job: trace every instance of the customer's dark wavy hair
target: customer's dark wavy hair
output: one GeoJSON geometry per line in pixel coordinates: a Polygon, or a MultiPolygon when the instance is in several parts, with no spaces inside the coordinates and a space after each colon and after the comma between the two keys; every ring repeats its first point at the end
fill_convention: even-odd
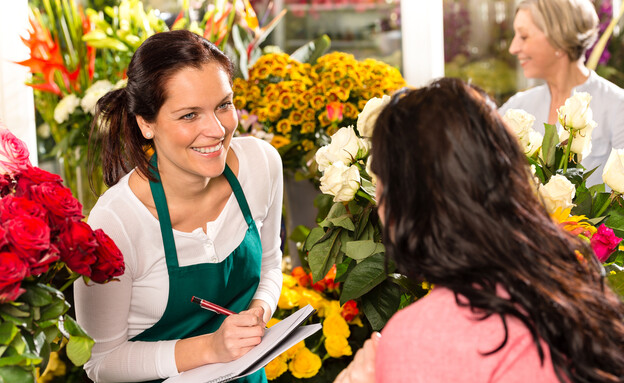
{"type": "MultiPolygon", "coordinates": [[[[421,89],[407,90],[396,94],[377,119],[372,139],[372,170],[384,185],[380,199],[385,220],[384,236],[388,252],[403,273],[410,277],[446,287],[467,298],[470,308],[485,313],[484,317],[499,315],[505,325],[505,317],[514,316],[520,319],[532,333],[541,357],[545,354],[537,339],[543,339],[550,350],[556,373],[561,381],[584,382],[624,382],[624,305],[605,283],[601,266],[587,245],[558,227],[538,199],[526,158],[485,93],[456,79],[443,78],[421,89]],[[505,288],[511,297],[507,298],[496,295],[497,286],[505,288]],[[586,255],[586,261],[578,261],[576,250],[586,255]]],[[[493,353],[499,351],[508,341],[504,341],[493,353]]]]}
{"type": "Polygon", "coordinates": [[[93,174],[94,165],[101,162],[105,184],[109,186],[114,185],[125,174],[135,167],[143,174],[153,179],[150,170],[149,159],[146,155],[146,148],[153,147],[153,141],[143,137],[135,118],[139,115],[149,122],[155,121],[158,113],[167,98],[166,83],[176,72],[189,67],[198,68],[207,63],[217,63],[232,79],[233,65],[230,59],[213,44],[201,36],[186,30],[176,30],[154,34],[145,40],[132,57],[127,72],[127,87],[111,91],[97,101],[89,142],[89,154],[90,174],[93,174]]]}

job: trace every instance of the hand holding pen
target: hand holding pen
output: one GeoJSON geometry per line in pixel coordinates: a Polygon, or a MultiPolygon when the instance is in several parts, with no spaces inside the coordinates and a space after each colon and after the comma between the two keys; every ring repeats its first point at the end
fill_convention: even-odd
{"type": "Polygon", "coordinates": [[[193,297],[192,301],[204,309],[212,311],[219,314],[226,315],[226,317],[219,329],[210,335],[210,348],[215,351],[217,359],[215,362],[226,362],[237,359],[259,344],[264,334],[265,324],[261,318],[263,313],[263,308],[254,308],[237,313],[210,302],[197,297],[193,297]]]}

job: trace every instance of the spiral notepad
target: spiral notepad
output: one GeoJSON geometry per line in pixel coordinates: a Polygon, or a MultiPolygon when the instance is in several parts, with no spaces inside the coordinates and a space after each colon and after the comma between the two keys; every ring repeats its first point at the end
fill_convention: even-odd
{"type": "Polygon", "coordinates": [[[270,328],[266,329],[261,343],[240,358],[231,362],[210,364],[184,372],[177,376],[168,379],[163,383],[217,383],[226,382],[252,374],[265,366],[272,360],[297,343],[323,328],[321,324],[301,325],[315,311],[311,305],[307,305],[270,328]]]}

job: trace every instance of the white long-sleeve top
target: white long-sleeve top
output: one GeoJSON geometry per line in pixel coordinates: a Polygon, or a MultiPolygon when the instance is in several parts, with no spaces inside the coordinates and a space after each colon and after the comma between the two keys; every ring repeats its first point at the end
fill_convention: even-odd
{"type": "MultiPolygon", "coordinates": [[[[593,118],[597,124],[591,135],[591,152],[587,157],[582,159],[581,163],[588,171],[599,167],[587,180],[587,187],[602,183],[602,175],[604,167],[613,147],[619,149],[624,148],[624,89],[599,76],[595,71],[591,71],[588,79],[582,84],[574,88],[570,96],[575,92],[588,92],[592,97],[590,104],[593,114],[593,118]]],[[[545,130],[543,123],[548,122],[551,98],[548,84],[543,84],[517,94],[513,96],[499,109],[499,113],[503,116],[508,109],[522,109],[536,117],[534,129],[543,134],[545,130]]],[[[560,125],[557,121],[557,125],[560,130],[560,125]]]]}
{"type": "MultiPolygon", "coordinates": [[[[159,222],[132,192],[128,184],[129,173],[102,195],[90,213],[88,221],[93,229],[101,228],[114,240],[124,256],[125,272],[119,279],[102,285],[91,283],[88,287],[79,279],[74,286],[77,321],[95,340],[91,358],[85,365],[88,376],[97,383],[142,381],[178,375],[174,353],[176,340],[154,342],[128,341],[133,337],[155,324],[162,316],[166,308],[169,289],[168,275],[159,222]]],[[[232,138],[231,147],[239,161],[238,177],[260,235],[263,249],[260,282],[253,299],[260,299],[268,303],[275,312],[282,285],[280,237],[282,209],[283,180],[281,160],[276,150],[266,142],[250,137],[232,138]]],[[[217,219],[189,233],[173,230],[180,266],[212,262],[221,262],[240,245],[248,228],[233,192],[225,207],[217,219]]]]}

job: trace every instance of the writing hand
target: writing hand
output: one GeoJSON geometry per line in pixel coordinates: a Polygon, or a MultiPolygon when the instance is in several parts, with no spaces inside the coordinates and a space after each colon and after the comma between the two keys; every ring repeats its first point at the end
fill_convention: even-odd
{"type": "Polygon", "coordinates": [[[353,361],[338,375],[334,383],[375,383],[375,359],[377,347],[381,336],[381,334],[377,332],[372,334],[371,338],[366,341],[361,349],[356,354],[353,361]]]}
{"type": "Polygon", "coordinates": [[[261,319],[263,312],[262,308],[254,308],[242,312],[238,314],[228,316],[224,321],[218,330],[209,337],[210,349],[212,349],[216,360],[213,362],[228,362],[239,358],[261,342],[266,323],[261,319]]]}

